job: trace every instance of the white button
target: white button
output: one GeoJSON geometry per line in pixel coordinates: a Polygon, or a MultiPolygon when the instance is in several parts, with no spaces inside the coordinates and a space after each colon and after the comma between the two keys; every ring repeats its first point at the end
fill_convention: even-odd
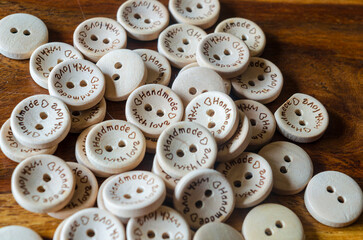
{"type": "Polygon", "coordinates": [[[269,163],[271,167],[273,172],[274,180],[273,192],[283,195],[291,195],[296,194],[303,190],[308,183],[311,178],[313,174],[313,165],[311,160],[309,156],[303,149],[296,145],[292,143],[280,141],[271,143],[265,146],[260,150],[258,154],[265,158],[269,163]]]}
{"type": "Polygon", "coordinates": [[[163,179],[166,187],[166,191],[167,197],[173,198],[174,190],[177,184],[180,180],[180,178],[175,178],[171,176],[163,170],[160,166],[158,162],[157,156],[155,154],[153,161],[152,169],[151,171],[163,179]]]}
{"type": "Polygon", "coordinates": [[[271,62],[267,60],[262,58],[252,57],[250,61],[249,65],[246,71],[241,75],[231,79],[232,83],[233,90],[236,96],[240,98],[245,98],[257,101],[261,103],[265,104],[269,103],[273,101],[280,95],[283,85],[283,77],[281,72],[278,67],[271,62]]]}
{"type": "Polygon", "coordinates": [[[362,213],[363,207],[363,194],[361,188],[354,179],[343,173],[335,171],[325,171],[314,176],[309,183],[306,189],[304,197],[305,205],[310,214],[318,221],[323,224],[332,227],[344,227],[349,225],[356,221],[362,213]]]}
{"type": "Polygon", "coordinates": [[[32,54],[30,58],[29,64],[29,68],[31,76],[36,83],[43,88],[48,89],[48,78],[52,69],[58,64],[66,60],[77,59],[83,59],[82,54],[72,46],[68,44],[60,42],[52,42],[43,45],[37,48],[32,54]]]}
{"type": "Polygon", "coordinates": [[[329,123],[329,118],[328,113],[324,106],[316,99],[308,95],[300,93],[297,93],[292,96],[282,105],[276,110],[275,114],[276,121],[280,132],[287,138],[293,141],[301,143],[309,143],[317,140],[323,135],[327,128],[329,123]]]}
{"type": "Polygon", "coordinates": [[[0,228],[0,239],[3,240],[15,240],[19,239],[26,240],[43,240],[36,232],[31,229],[22,226],[12,225],[10,226],[8,226],[0,228]]]}
{"type": "Polygon", "coordinates": [[[29,59],[33,51],[39,46],[48,42],[48,30],[46,26],[43,21],[36,17],[32,15],[23,13],[18,13],[9,15],[0,20],[0,53],[6,57],[18,60],[29,59]]]}
{"type": "Polygon", "coordinates": [[[76,48],[88,59],[94,62],[96,62],[104,55],[108,53],[117,49],[125,48],[127,44],[127,37],[126,32],[122,26],[118,22],[114,20],[109,18],[98,17],[96,18],[88,19],[81,23],[76,29],[73,35],[73,43],[76,48]]]}
{"type": "Polygon", "coordinates": [[[243,41],[236,37],[230,34],[224,33],[212,33],[203,38],[199,44],[196,53],[196,57],[197,61],[200,66],[210,68],[214,70],[224,78],[232,78],[242,74],[247,68],[249,63],[250,57],[249,49],[243,41]]]}
{"type": "Polygon", "coordinates": [[[75,178],[69,166],[60,158],[50,155],[43,154],[30,157],[21,162],[15,169],[12,175],[11,186],[12,194],[19,205],[31,212],[42,213],[60,210],[68,204],[72,197],[75,189],[75,178]]]}
{"type": "Polygon", "coordinates": [[[157,143],[158,138],[151,138],[147,136],[145,136],[146,144],[146,152],[149,153],[154,154],[156,153],[157,143]]]}
{"type": "Polygon", "coordinates": [[[152,0],[130,0],[123,3],[118,10],[117,15],[117,20],[125,29],[128,33],[128,36],[134,39],[144,41],[148,41],[152,40],[157,39],[161,31],[168,25],[169,21],[169,13],[166,7],[160,2],[152,0]]]}
{"type": "Polygon", "coordinates": [[[64,224],[66,220],[66,219],[62,221],[58,226],[55,231],[53,235],[53,240],[60,240],[60,235],[63,228],[64,224]]]}
{"type": "Polygon", "coordinates": [[[223,239],[234,240],[244,240],[243,236],[238,231],[227,224],[218,222],[213,222],[204,225],[200,228],[198,230],[195,234],[193,240],[219,240],[223,239]]]}
{"type": "Polygon", "coordinates": [[[300,220],[296,214],[288,208],[278,204],[269,203],[260,205],[252,209],[247,215],[243,223],[242,228],[242,232],[246,240],[255,240],[257,239],[262,240],[266,239],[281,240],[287,240],[292,239],[297,240],[301,240],[305,239],[303,226],[300,220]]]}

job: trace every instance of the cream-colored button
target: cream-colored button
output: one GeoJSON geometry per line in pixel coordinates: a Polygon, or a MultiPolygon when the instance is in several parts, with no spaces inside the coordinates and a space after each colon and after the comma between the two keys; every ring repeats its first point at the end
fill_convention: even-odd
{"type": "Polygon", "coordinates": [[[106,82],[106,86],[105,99],[112,101],[122,101],[126,100],[131,93],[138,87],[145,84],[148,74],[147,69],[141,57],[136,53],[130,50],[124,49],[120,50],[115,50],[103,56],[97,63],[97,65],[105,75],[106,82]]]}
{"type": "Polygon", "coordinates": [[[207,223],[216,221],[223,222],[228,219],[228,218],[234,209],[235,201],[233,190],[227,179],[218,172],[211,169],[201,169],[190,172],[182,178],[175,188],[174,199],[174,206],[184,217],[189,224],[191,228],[196,229],[207,223]]]}
{"type": "Polygon", "coordinates": [[[13,195],[18,204],[27,210],[32,212],[41,213],[57,211],[65,207],[72,198],[75,188],[75,178],[69,166],[61,159],[55,156],[43,154],[30,157],[21,162],[15,169],[12,175],[11,183],[11,187],[13,195]]]}
{"type": "Polygon", "coordinates": [[[89,19],[81,23],[76,29],[73,35],[73,43],[76,48],[88,59],[94,62],[96,62],[104,55],[108,53],[117,49],[125,48],[127,44],[127,37],[126,32],[122,26],[116,21],[112,19],[108,18],[100,17],[89,19]]]}
{"type": "Polygon", "coordinates": [[[265,200],[271,192],[273,185],[273,172],[268,162],[262,157],[254,153],[244,152],[237,158],[231,161],[219,164],[217,170],[225,176],[232,185],[236,200],[236,207],[241,208],[246,208],[255,206],[265,200]]]}
{"type": "Polygon", "coordinates": [[[171,0],[169,3],[169,9],[173,17],[177,22],[181,23],[185,23],[197,26],[206,29],[212,26],[217,22],[220,12],[220,5],[219,0],[201,0],[197,1],[193,0],[171,0]]]}
{"type": "Polygon", "coordinates": [[[196,62],[196,55],[197,47],[201,39],[207,35],[201,28],[191,25],[187,24],[175,24],[168,27],[159,35],[158,42],[158,51],[163,55],[170,61],[171,65],[177,68],[182,68],[187,65],[191,63],[196,62]]]}
{"type": "Polygon", "coordinates": [[[224,78],[232,78],[242,74],[247,68],[250,60],[250,53],[248,48],[244,42],[238,38],[230,34],[226,33],[212,33],[203,38],[199,44],[196,53],[196,57],[197,61],[200,66],[210,68],[214,70],[224,78]]]}
{"type": "Polygon", "coordinates": [[[329,118],[328,113],[324,106],[316,99],[308,95],[300,93],[297,93],[292,96],[282,105],[275,111],[275,116],[279,131],[287,138],[293,141],[301,143],[307,143],[315,141],[319,139],[323,135],[327,128],[329,123],[329,118]]]}
{"type": "Polygon", "coordinates": [[[146,152],[149,153],[154,154],[156,153],[157,143],[158,138],[151,138],[147,136],[145,136],[146,144],[146,152]]]}
{"type": "Polygon", "coordinates": [[[270,110],[267,107],[260,103],[252,100],[242,99],[244,100],[239,100],[235,101],[236,106],[246,114],[250,121],[252,129],[252,135],[251,140],[247,148],[247,149],[251,151],[256,150],[269,143],[274,135],[276,128],[276,122],[274,117],[270,110]]]}
{"type": "Polygon", "coordinates": [[[199,124],[192,122],[179,122],[169,126],[169,127],[164,130],[158,139],[156,153],[158,162],[163,170],[174,178],[181,178],[191,171],[203,168],[212,168],[216,160],[217,152],[217,144],[212,134],[206,128],[199,124]]]}
{"type": "Polygon", "coordinates": [[[303,226],[300,220],[296,214],[292,211],[286,207],[278,204],[269,203],[260,205],[252,209],[247,215],[243,223],[242,228],[242,232],[246,240],[257,240],[255,239],[263,240],[267,239],[280,240],[288,240],[292,239],[297,240],[301,240],[305,239],[303,226]]]}
{"type": "Polygon", "coordinates": [[[3,153],[10,159],[16,162],[20,162],[25,159],[31,156],[41,154],[53,154],[57,149],[58,145],[53,146],[53,147],[41,149],[37,148],[30,148],[23,145],[16,140],[11,129],[10,124],[10,119],[8,119],[3,125],[1,128],[0,133],[0,147],[3,153]]]}
{"type": "Polygon", "coordinates": [[[127,32],[129,37],[137,40],[146,41],[157,39],[161,31],[166,28],[169,22],[169,14],[168,10],[161,2],[152,0],[130,0],[123,3],[118,10],[117,15],[117,21],[124,27],[127,32]]]}
{"type": "Polygon", "coordinates": [[[60,235],[63,228],[64,224],[67,219],[66,219],[62,221],[58,226],[55,231],[53,235],[53,240],[60,240],[60,235]]]}
{"type": "Polygon", "coordinates": [[[68,44],[60,42],[52,42],[43,45],[37,48],[32,54],[30,58],[29,64],[29,68],[31,76],[36,83],[43,88],[48,89],[48,78],[52,69],[58,64],[66,60],[77,59],[83,59],[82,54],[72,46],[68,44]]]}
{"type": "Polygon", "coordinates": [[[183,118],[184,108],[182,101],[176,93],[166,86],[158,84],[148,84],[138,88],[131,93],[126,103],[125,113],[127,121],[128,121],[134,124],[147,136],[154,138],[158,137],[165,128],[174,123],[178,122],[183,118]]]}
{"type": "Polygon", "coordinates": [[[35,148],[48,148],[56,145],[62,141],[68,134],[71,126],[71,119],[69,111],[66,105],[60,100],[54,97],[47,95],[34,95],[23,100],[13,109],[10,120],[10,124],[14,135],[18,142],[25,146],[35,148]]]}
{"type": "Polygon", "coordinates": [[[313,165],[311,160],[308,154],[300,147],[292,143],[282,141],[278,141],[269,144],[265,146],[260,150],[258,154],[265,158],[269,163],[272,169],[274,178],[273,188],[273,192],[283,195],[291,195],[296,194],[303,190],[308,183],[311,178],[313,174],[313,165]]]}
{"type": "Polygon", "coordinates": [[[162,179],[153,173],[145,171],[132,171],[130,172],[122,173],[111,179],[105,186],[103,193],[103,197],[106,207],[113,213],[124,218],[131,217],[139,217],[154,211],[162,205],[166,195],[165,185],[162,179]]]}
{"type": "Polygon", "coordinates": [[[243,236],[238,231],[227,224],[218,222],[212,222],[202,226],[195,234],[193,240],[219,240],[223,239],[234,240],[244,240],[243,236]]]}
{"type": "Polygon", "coordinates": [[[252,56],[260,56],[263,52],[266,44],[266,40],[265,35],[261,28],[255,23],[247,19],[239,18],[231,18],[223,21],[216,26],[215,32],[223,32],[231,34],[239,38],[244,41],[244,42],[248,47],[252,56]]]}
{"type": "Polygon", "coordinates": [[[24,226],[10,225],[12,226],[8,226],[0,228],[0,239],[3,240],[16,240],[20,239],[25,240],[42,240],[42,239],[36,232],[29,228],[23,227],[24,226]]]}
{"type": "Polygon", "coordinates": [[[229,96],[225,94],[220,92],[213,91],[211,92],[204,93],[196,97],[190,102],[186,108],[184,117],[187,121],[194,122],[198,123],[207,128],[212,134],[215,138],[218,144],[222,144],[229,140],[235,133],[237,129],[239,122],[239,117],[236,105],[233,101],[229,96]]]}
{"type": "Polygon", "coordinates": [[[166,187],[166,191],[167,197],[171,197],[172,199],[174,192],[174,190],[177,184],[180,180],[180,178],[175,178],[171,176],[163,170],[160,166],[158,162],[157,156],[155,155],[153,162],[152,168],[152,172],[154,173],[163,179],[166,187]]]}
{"type": "Polygon", "coordinates": [[[43,21],[36,17],[32,15],[23,13],[16,13],[5,17],[0,20],[0,53],[6,57],[18,60],[29,59],[33,51],[41,45],[48,42],[48,30],[46,26],[43,21]]]}
{"type": "Polygon", "coordinates": [[[306,207],[309,212],[316,220],[325,225],[332,227],[344,227],[349,225],[356,221],[362,213],[363,207],[363,194],[361,188],[354,179],[343,173],[335,171],[325,171],[314,176],[309,183],[306,189],[304,197],[306,207]]]}
{"type": "Polygon", "coordinates": [[[265,104],[269,103],[273,101],[280,95],[283,85],[283,77],[281,72],[278,67],[271,62],[265,59],[256,57],[252,57],[250,61],[249,65],[246,71],[241,75],[232,79],[231,79],[233,90],[236,96],[240,98],[245,98],[257,101],[261,103],[265,104]]]}

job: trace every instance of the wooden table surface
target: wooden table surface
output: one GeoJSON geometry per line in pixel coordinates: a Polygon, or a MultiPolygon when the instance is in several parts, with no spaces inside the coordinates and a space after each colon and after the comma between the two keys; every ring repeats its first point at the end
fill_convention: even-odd
{"type": "MultiPolygon", "coordinates": [[[[314,166],[314,174],[327,170],[336,170],[348,174],[363,187],[362,152],[363,117],[362,110],[363,50],[363,2],[359,0],[253,0],[249,1],[237,0],[221,0],[221,16],[219,21],[231,17],[241,17],[249,19],[260,25],[267,37],[267,45],[262,57],[271,60],[281,69],[285,80],[283,91],[279,98],[268,106],[273,113],[288,97],[297,92],[301,92],[314,96],[322,102],[329,112],[330,122],[328,130],[319,141],[309,144],[300,144],[311,156],[314,166]]],[[[60,41],[72,44],[73,30],[85,19],[101,16],[115,19],[117,9],[123,1],[117,0],[100,1],[90,0],[71,0],[67,1],[53,0],[40,1],[34,0],[13,0],[11,1],[0,1],[0,19],[12,13],[23,12],[35,15],[45,22],[49,30],[49,41],[60,41]]],[[[17,164],[9,160],[0,151],[0,227],[15,224],[30,227],[47,239],[51,238],[60,221],[43,214],[35,214],[28,212],[17,205],[11,193],[10,184],[11,175],[17,164]]],[[[0,55],[0,126],[8,119],[12,110],[19,101],[34,94],[48,93],[32,80],[29,73],[28,61],[11,60],[0,55]]],[[[307,239],[363,239],[363,217],[347,228],[330,228],[319,223],[311,217],[304,206],[303,193],[292,196],[280,196],[273,194],[265,201],[279,203],[293,210],[300,218],[304,226],[307,239]]],[[[75,161],[74,148],[77,134],[71,134],[59,146],[56,155],[68,161],[75,161]]],[[[108,111],[107,118],[124,119],[124,103],[108,103],[108,111]]],[[[240,231],[243,219],[249,209],[235,211],[227,222],[240,231]]],[[[129,39],[128,49],[147,48],[156,49],[157,41],[140,42],[129,39]]],[[[147,156],[139,168],[150,169],[151,156],[147,156]]],[[[285,140],[280,133],[276,133],[274,140],[285,140]]],[[[178,72],[174,69],[173,80],[178,72]]],[[[168,0],[162,1],[166,6],[168,0]]],[[[207,31],[214,31],[213,27],[207,31]]]]}

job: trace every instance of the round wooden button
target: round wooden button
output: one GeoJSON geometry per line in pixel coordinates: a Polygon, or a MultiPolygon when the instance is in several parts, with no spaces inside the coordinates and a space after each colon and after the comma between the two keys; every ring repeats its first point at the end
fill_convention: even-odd
{"type": "Polygon", "coordinates": [[[316,99],[308,95],[300,93],[297,93],[292,96],[282,105],[275,112],[275,116],[279,131],[287,138],[293,141],[301,143],[307,143],[315,141],[319,139],[324,133],[328,127],[329,119],[328,113],[324,106],[316,99]]]}
{"type": "Polygon", "coordinates": [[[17,239],[28,240],[44,240],[36,232],[29,228],[23,227],[24,226],[10,225],[12,226],[7,226],[0,228],[0,239],[3,240],[13,240],[17,239]]]}
{"type": "Polygon", "coordinates": [[[25,146],[35,148],[49,148],[54,146],[61,142],[68,134],[71,126],[71,119],[69,111],[66,105],[60,100],[54,97],[47,95],[34,95],[23,100],[13,109],[10,120],[10,124],[14,135],[18,142],[25,146]]]}
{"type": "Polygon", "coordinates": [[[0,53],[6,57],[18,60],[29,59],[33,51],[41,45],[48,42],[48,30],[46,26],[43,21],[36,17],[32,15],[23,13],[15,13],[17,14],[12,14],[5,17],[0,20],[0,53]]]}
{"type": "Polygon", "coordinates": [[[175,24],[168,27],[159,35],[158,42],[158,51],[163,55],[170,61],[171,65],[177,68],[182,68],[187,65],[196,61],[196,53],[197,47],[199,43],[207,34],[200,28],[192,25],[186,24],[175,24]]]}
{"type": "Polygon", "coordinates": [[[152,137],[145,136],[146,144],[146,152],[148,153],[155,154],[156,152],[157,142],[158,138],[150,138],[152,137]]]}
{"type": "Polygon", "coordinates": [[[362,213],[363,207],[363,194],[361,188],[354,179],[343,173],[335,171],[325,171],[314,176],[309,183],[306,189],[304,197],[306,207],[309,212],[316,220],[325,225],[332,227],[344,227],[349,225],[356,221],[362,213]]]}
{"type": "Polygon", "coordinates": [[[180,180],[180,178],[175,178],[171,176],[163,170],[160,166],[158,162],[157,156],[155,154],[153,162],[152,169],[151,171],[163,179],[166,187],[166,191],[167,197],[171,197],[172,199],[174,192],[174,190],[177,184],[180,180]]]}
{"type": "Polygon", "coordinates": [[[293,239],[296,240],[303,240],[305,239],[303,226],[300,220],[296,214],[292,211],[286,207],[278,204],[269,203],[260,205],[252,209],[247,215],[243,223],[242,228],[242,232],[246,240],[264,239],[283,240],[293,239]]]}
{"type": "Polygon", "coordinates": [[[207,223],[216,221],[223,222],[228,219],[228,218],[234,209],[235,201],[233,190],[227,179],[218,172],[211,169],[201,169],[190,172],[182,178],[175,188],[174,199],[174,206],[184,217],[189,224],[191,228],[196,229],[207,223]]]}
{"type": "Polygon", "coordinates": [[[12,193],[17,203],[24,208],[29,211],[37,213],[43,213],[60,210],[68,204],[72,197],[75,189],[75,182],[76,182],[71,169],[62,159],[52,155],[43,154],[30,157],[21,162],[15,169],[12,175],[11,184],[12,193]]]}
{"type": "Polygon", "coordinates": [[[248,48],[244,42],[238,38],[230,34],[226,33],[212,33],[203,38],[199,44],[196,53],[196,58],[199,65],[203,67],[207,67],[214,70],[224,78],[232,78],[242,74],[247,68],[250,60],[250,53],[248,48]]]}
{"type": "Polygon", "coordinates": [[[247,148],[247,149],[251,151],[256,150],[269,143],[274,135],[276,128],[276,122],[274,117],[270,110],[267,107],[260,103],[252,100],[242,99],[244,100],[240,100],[234,101],[238,109],[243,111],[246,114],[250,121],[252,129],[252,135],[251,140],[247,148]]]}
{"type": "Polygon", "coordinates": [[[196,97],[190,102],[186,108],[185,113],[185,118],[187,121],[194,122],[198,123],[207,128],[212,134],[215,138],[218,144],[222,144],[229,140],[235,133],[237,129],[239,122],[239,117],[236,106],[232,99],[227,95],[220,92],[213,91],[204,93],[196,97]]]}
{"type": "Polygon", "coordinates": [[[182,101],[177,94],[172,91],[169,87],[158,84],[148,84],[138,88],[132,92],[127,100],[125,110],[126,120],[138,126],[145,135],[153,138],[157,138],[165,128],[174,123],[178,122],[183,118],[184,108],[182,101]]]}
{"type": "Polygon", "coordinates": [[[30,58],[29,64],[29,68],[31,76],[36,83],[43,88],[48,89],[48,78],[53,68],[58,64],[66,60],[77,59],[83,59],[83,55],[77,50],[72,46],[68,44],[60,42],[52,42],[40,46],[33,52],[30,58]]]}
{"type": "Polygon", "coordinates": [[[272,169],[274,178],[273,188],[273,192],[283,195],[291,195],[296,194],[303,190],[308,183],[311,178],[313,174],[313,165],[311,160],[308,154],[300,147],[292,143],[282,141],[278,141],[269,144],[265,146],[260,150],[258,154],[265,158],[269,163],[272,169]]]}
{"type": "Polygon", "coordinates": [[[104,74],[106,81],[106,86],[105,99],[112,101],[122,101],[126,100],[131,93],[138,87],[145,84],[148,74],[147,69],[141,57],[136,53],[130,50],[126,49],[119,50],[115,50],[103,56],[97,63],[97,65],[101,70],[104,74]]]}
{"type": "Polygon", "coordinates": [[[230,18],[223,21],[216,26],[215,32],[222,32],[231,34],[239,38],[244,41],[244,42],[250,50],[251,56],[259,56],[263,53],[266,43],[266,38],[264,33],[260,27],[255,23],[250,20],[242,18],[230,18]]]}
{"type": "Polygon", "coordinates": [[[246,71],[241,75],[231,79],[233,90],[236,96],[240,98],[245,98],[257,101],[261,103],[265,104],[269,103],[273,101],[280,95],[283,85],[283,77],[281,72],[278,67],[271,62],[265,59],[256,57],[252,57],[250,61],[249,65],[246,71]]]}
{"type": "Polygon", "coordinates": [[[195,234],[193,240],[218,240],[222,239],[235,240],[244,240],[244,239],[240,233],[232,227],[227,224],[218,222],[212,222],[202,226],[195,234]]]}
{"type": "Polygon", "coordinates": [[[120,174],[110,180],[105,186],[103,193],[103,197],[106,207],[113,213],[124,218],[131,217],[139,217],[154,211],[161,206],[165,198],[166,192],[165,185],[162,179],[153,173],[145,171],[132,171],[120,174]]]}
{"type": "Polygon", "coordinates": [[[225,176],[232,185],[236,200],[236,207],[241,208],[247,208],[255,206],[265,200],[271,192],[273,185],[273,172],[268,162],[262,157],[254,153],[244,152],[237,158],[231,161],[219,164],[217,170],[225,176]]]}
{"type": "Polygon", "coordinates": [[[116,21],[112,19],[108,18],[101,17],[97,17],[86,20],[79,25],[76,29],[73,35],[73,43],[76,48],[88,59],[94,62],[96,62],[104,55],[108,53],[117,49],[125,48],[127,44],[127,37],[126,32],[122,26],[116,21]]]}
{"type": "Polygon", "coordinates": [[[146,41],[157,39],[161,31],[166,28],[169,22],[169,13],[167,9],[161,2],[152,0],[130,0],[123,3],[118,10],[117,15],[117,21],[124,27],[127,32],[129,37],[137,40],[146,41]]]}

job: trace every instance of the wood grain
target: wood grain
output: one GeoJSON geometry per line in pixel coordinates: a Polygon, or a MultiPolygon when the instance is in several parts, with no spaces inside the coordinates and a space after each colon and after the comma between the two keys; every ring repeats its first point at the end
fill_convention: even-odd
{"type": "MultiPolygon", "coordinates": [[[[263,0],[253,1],[231,0],[221,0],[222,11],[219,21],[231,17],[243,17],[258,23],[266,33],[267,45],[263,57],[272,61],[281,69],[285,80],[285,85],[281,96],[272,103],[267,105],[273,113],[288,97],[297,92],[301,92],[314,96],[324,104],[329,112],[330,124],[326,133],[319,141],[309,144],[298,144],[310,154],[314,164],[314,174],[327,170],[335,170],[343,172],[354,178],[362,188],[363,182],[362,160],[363,152],[362,144],[363,126],[362,102],[363,56],[363,10],[362,1],[356,0],[339,1],[329,0],[297,0],[263,0]]],[[[14,0],[10,1],[0,1],[0,19],[11,13],[24,12],[36,15],[48,25],[50,41],[59,41],[72,44],[72,34],[77,25],[85,19],[100,16],[116,18],[116,12],[122,1],[111,0],[105,1],[78,0],[60,1],[14,0]]],[[[31,227],[47,239],[51,239],[59,221],[45,215],[30,213],[18,206],[11,195],[10,182],[12,172],[16,165],[0,152],[0,227],[12,224],[17,224],[31,227]]],[[[29,74],[28,61],[16,61],[0,56],[0,124],[4,123],[17,103],[28,96],[48,92],[34,83],[29,74]]],[[[299,216],[303,223],[307,239],[363,239],[363,217],[350,227],[336,229],[321,225],[310,216],[304,206],[303,193],[293,196],[278,196],[273,194],[265,201],[280,203],[290,208],[299,216]]],[[[54,154],[68,161],[75,161],[74,146],[77,135],[71,133],[54,154]]],[[[107,118],[124,119],[124,103],[108,103],[108,111],[107,118]]],[[[248,210],[236,210],[227,222],[240,231],[243,219],[248,210]]],[[[144,48],[156,49],[156,41],[141,42],[129,40],[128,49],[144,48]]],[[[148,156],[139,168],[149,169],[152,156],[148,156]]],[[[282,134],[277,133],[273,140],[283,140],[282,134]]],[[[178,73],[174,68],[173,78],[178,73]]],[[[168,1],[162,0],[165,5],[168,1]]]]}

